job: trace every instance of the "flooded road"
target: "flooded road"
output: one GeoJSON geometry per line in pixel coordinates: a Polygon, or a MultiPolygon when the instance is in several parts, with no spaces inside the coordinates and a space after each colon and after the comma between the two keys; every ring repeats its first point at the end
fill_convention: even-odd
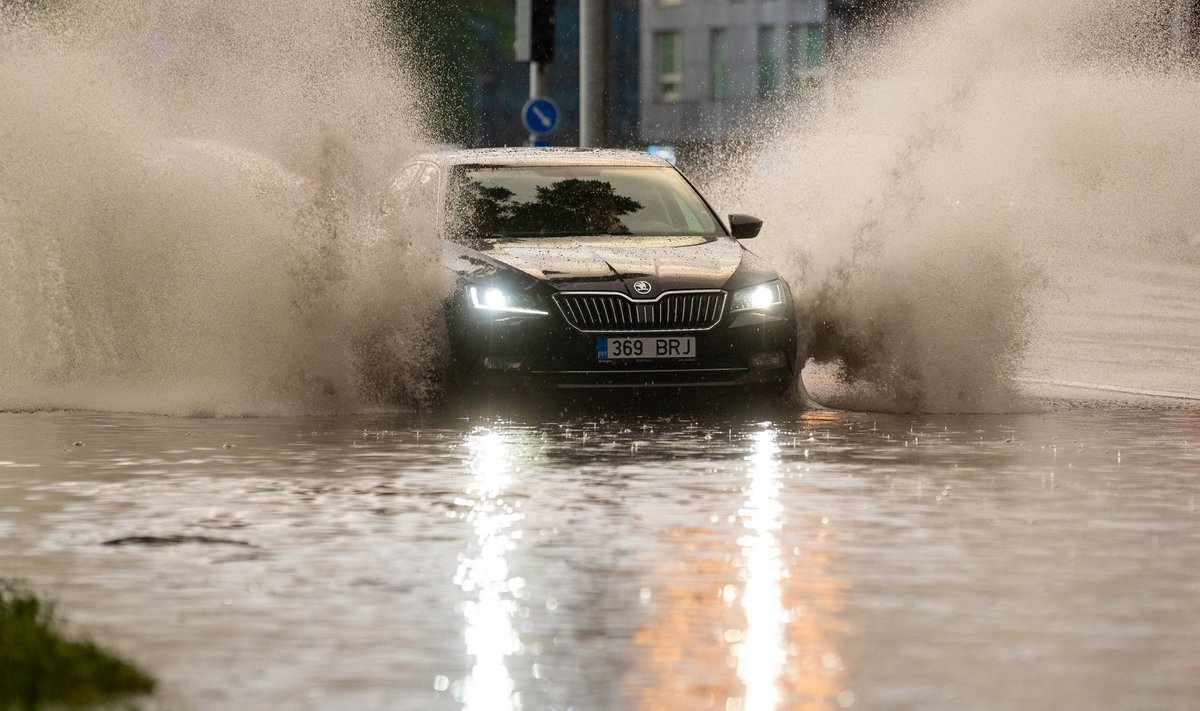
{"type": "Polygon", "coordinates": [[[25,577],[59,601],[74,625],[144,664],[163,681],[156,706],[173,709],[756,709],[920,708],[989,709],[1193,708],[1200,695],[1200,409],[1088,409],[1013,415],[876,415],[835,411],[731,413],[709,406],[705,415],[449,416],[374,415],[325,419],[213,419],[70,413],[0,414],[0,575],[25,577]]]}
{"type": "Polygon", "coordinates": [[[739,156],[691,156],[722,213],[754,212],[768,227],[750,246],[785,275],[819,333],[805,381],[832,411],[699,405],[631,415],[624,405],[503,413],[481,405],[439,415],[375,414],[384,402],[417,411],[434,399],[447,349],[440,325],[449,284],[438,237],[425,225],[390,221],[393,178],[407,159],[448,138],[424,133],[434,108],[393,24],[368,0],[217,3],[199,0],[0,4],[0,445],[0,577],[20,577],[56,600],[75,626],[138,661],[163,682],[150,706],[165,709],[594,709],[768,711],[787,709],[1192,709],[1200,698],[1200,345],[1200,202],[1195,200],[1200,76],[1163,44],[1163,0],[969,0],[918,14],[822,75],[820,92],[781,100],[758,149],[739,156]],[[882,415],[880,410],[1027,414],[882,415]],[[1036,388],[1034,405],[1013,402],[1020,388],[1036,388]]]}

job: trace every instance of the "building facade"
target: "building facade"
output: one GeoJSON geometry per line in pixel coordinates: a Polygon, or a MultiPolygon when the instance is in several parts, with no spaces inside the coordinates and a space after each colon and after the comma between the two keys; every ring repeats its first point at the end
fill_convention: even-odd
{"type": "Polygon", "coordinates": [[[1172,5],[1170,35],[1171,49],[1175,54],[1193,62],[1200,61],[1200,0],[1176,0],[1172,5]]]}
{"type": "MultiPolygon", "coordinates": [[[[728,142],[752,139],[763,132],[772,108],[821,82],[838,56],[855,38],[871,36],[892,14],[925,5],[927,0],[640,0],[639,83],[640,138],[647,143],[728,142]]],[[[1171,54],[1200,67],[1200,0],[1164,0],[1163,7],[1169,9],[1168,46],[1171,54]]]]}
{"type": "Polygon", "coordinates": [[[830,0],[641,0],[640,75],[640,127],[642,140],[651,143],[734,140],[754,134],[759,127],[752,125],[763,110],[819,81],[827,71],[832,39],[839,29],[838,5],[830,0]]]}

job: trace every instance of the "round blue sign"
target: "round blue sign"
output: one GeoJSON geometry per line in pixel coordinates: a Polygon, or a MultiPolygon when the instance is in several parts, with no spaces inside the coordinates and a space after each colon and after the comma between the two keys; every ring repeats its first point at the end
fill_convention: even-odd
{"type": "Polygon", "coordinates": [[[558,106],[552,99],[545,97],[538,97],[527,101],[522,111],[522,120],[526,128],[530,133],[541,136],[553,134],[558,128],[560,114],[558,106]]]}

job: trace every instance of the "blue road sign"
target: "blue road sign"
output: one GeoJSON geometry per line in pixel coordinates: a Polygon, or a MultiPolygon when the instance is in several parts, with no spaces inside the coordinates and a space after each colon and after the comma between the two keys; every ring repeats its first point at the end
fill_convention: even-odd
{"type": "Polygon", "coordinates": [[[538,97],[527,101],[522,111],[522,121],[529,132],[540,136],[549,135],[555,132],[558,127],[560,114],[558,106],[552,99],[545,97],[538,97]]]}

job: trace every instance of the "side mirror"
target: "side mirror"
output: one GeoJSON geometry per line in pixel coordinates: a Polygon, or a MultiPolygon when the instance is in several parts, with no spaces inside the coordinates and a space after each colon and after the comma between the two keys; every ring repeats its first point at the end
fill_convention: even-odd
{"type": "Polygon", "coordinates": [[[754,217],[743,214],[729,214],[729,222],[732,234],[735,239],[750,239],[756,237],[759,233],[763,225],[763,221],[754,217]]]}

